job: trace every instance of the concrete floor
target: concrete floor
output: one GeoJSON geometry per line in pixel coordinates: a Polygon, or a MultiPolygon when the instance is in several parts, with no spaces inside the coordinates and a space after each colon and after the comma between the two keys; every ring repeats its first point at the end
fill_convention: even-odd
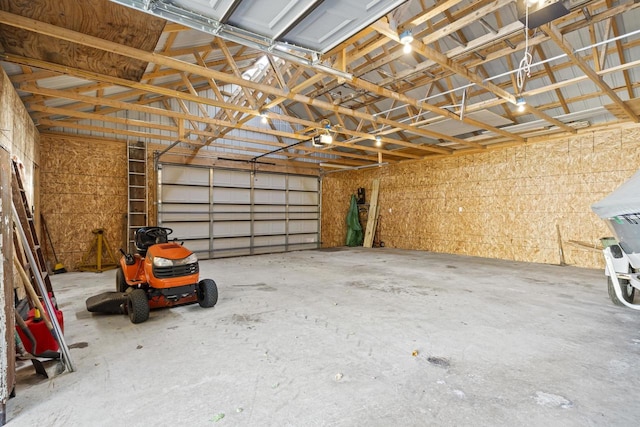
{"type": "Polygon", "coordinates": [[[640,413],[637,401],[640,379],[640,312],[615,306],[609,301],[603,271],[387,249],[338,249],[205,261],[201,262],[201,276],[215,278],[221,295],[217,307],[204,310],[197,305],[154,311],[148,322],[133,326],[125,316],[92,315],[85,310],[85,297],[114,288],[115,272],[62,274],[52,277],[59,304],[65,315],[65,334],[77,371],[46,380],[36,377],[29,364],[20,370],[16,397],[7,403],[9,426],[224,426],[408,426],[517,425],[540,426],[637,425],[640,413]]]}

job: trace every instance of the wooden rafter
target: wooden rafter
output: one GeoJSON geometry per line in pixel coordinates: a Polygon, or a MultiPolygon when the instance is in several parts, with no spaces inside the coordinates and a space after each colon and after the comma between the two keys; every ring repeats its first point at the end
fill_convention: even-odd
{"type": "Polygon", "coordinates": [[[428,21],[439,14],[460,3],[463,0],[445,0],[447,1],[442,1],[430,8],[415,16],[408,21],[401,24],[398,28],[400,31],[417,26],[428,21]]]}
{"type": "MultiPolygon", "coordinates": [[[[227,60],[227,64],[229,65],[233,72],[236,78],[243,79],[242,74],[237,65],[232,54],[228,48],[226,42],[221,38],[216,38],[215,41],[218,45],[220,49],[223,53],[227,60]]],[[[245,98],[254,109],[258,108],[257,107],[251,93],[245,85],[239,85],[244,94],[245,98]]]]}
{"type": "MultiPolygon", "coordinates": [[[[634,96],[631,81],[628,70],[623,70],[623,76],[627,89],[628,95],[631,100],[634,96]]],[[[615,43],[616,47],[617,55],[620,63],[626,63],[623,47],[620,39],[616,39],[615,43]]],[[[611,18],[609,22],[610,22],[614,38],[615,37],[619,36],[618,24],[615,18],[611,18]]],[[[607,6],[608,8],[612,7],[612,0],[607,0],[607,6]]]]}
{"type": "Polygon", "coordinates": [[[551,24],[545,24],[542,28],[561,49],[567,56],[572,63],[579,67],[586,76],[594,83],[619,107],[624,111],[631,120],[637,123],[640,122],[640,119],[633,111],[604,81],[592,68],[585,64],[583,60],[575,55],[574,50],[570,44],[563,38],[561,34],[555,26],[551,24]]]}
{"type": "MultiPolygon", "coordinates": [[[[546,55],[539,45],[534,48],[537,54],[544,63],[543,66],[552,84],[558,83],[554,73],[549,64],[546,60],[546,55]]],[[[568,106],[563,94],[559,88],[554,90],[554,91],[566,115],[570,112],[569,106],[568,106]]]]}

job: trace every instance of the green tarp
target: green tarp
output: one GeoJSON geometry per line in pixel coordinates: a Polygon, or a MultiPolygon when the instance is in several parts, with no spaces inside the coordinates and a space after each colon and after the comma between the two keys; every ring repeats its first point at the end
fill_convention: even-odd
{"type": "Polygon", "coordinates": [[[346,241],[346,245],[351,247],[356,246],[361,246],[363,243],[363,234],[362,227],[359,221],[358,208],[355,195],[351,196],[350,208],[346,220],[348,228],[347,232],[346,241]]]}

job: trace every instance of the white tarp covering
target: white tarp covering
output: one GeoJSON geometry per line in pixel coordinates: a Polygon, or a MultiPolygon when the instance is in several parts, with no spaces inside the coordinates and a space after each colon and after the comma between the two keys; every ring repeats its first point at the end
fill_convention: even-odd
{"type": "Polygon", "coordinates": [[[628,180],[606,197],[591,206],[593,212],[597,214],[600,218],[605,219],[612,218],[617,216],[635,214],[640,213],[640,169],[628,180]]]}

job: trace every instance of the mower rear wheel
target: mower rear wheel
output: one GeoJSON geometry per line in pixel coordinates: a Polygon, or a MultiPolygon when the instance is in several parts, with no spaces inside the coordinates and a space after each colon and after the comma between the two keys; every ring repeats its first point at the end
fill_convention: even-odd
{"type": "Polygon", "coordinates": [[[147,296],[144,290],[140,289],[135,289],[128,294],[127,309],[128,314],[131,322],[135,324],[145,322],[149,317],[149,305],[147,296]]]}
{"type": "Polygon", "coordinates": [[[201,307],[206,308],[213,307],[217,303],[218,297],[218,292],[216,283],[211,279],[202,279],[198,284],[197,294],[197,298],[198,302],[201,307]]]}
{"type": "MultiPolygon", "coordinates": [[[[635,288],[630,284],[629,280],[619,278],[622,294],[624,300],[629,303],[633,303],[634,298],[635,294],[635,288]]],[[[624,304],[617,297],[612,279],[608,276],[608,293],[611,300],[615,305],[624,306],[624,304]]]]}
{"type": "Polygon", "coordinates": [[[126,292],[129,286],[126,281],[124,274],[121,268],[118,268],[116,274],[116,291],[119,292],[126,292]]]}

